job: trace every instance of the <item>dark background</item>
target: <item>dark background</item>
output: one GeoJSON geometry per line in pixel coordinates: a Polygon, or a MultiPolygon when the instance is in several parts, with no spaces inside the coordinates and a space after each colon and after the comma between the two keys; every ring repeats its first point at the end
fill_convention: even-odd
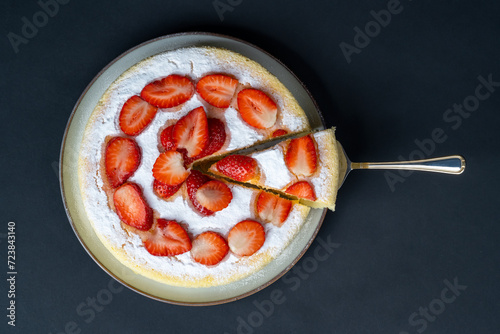
{"type": "Polygon", "coordinates": [[[15,52],[7,34],[12,33],[22,36],[23,16],[31,22],[41,7],[36,1],[6,1],[0,4],[1,51],[0,96],[1,177],[0,182],[1,217],[0,222],[1,277],[7,276],[7,222],[16,222],[17,272],[15,329],[7,325],[7,295],[5,278],[1,278],[0,313],[2,333],[361,333],[496,333],[500,324],[499,216],[498,165],[500,86],[465,119],[445,121],[446,110],[475,94],[479,75],[500,83],[500,3],[496,1],[457,1],[403,0],[389,23],[347,62],[339,45],[343,42],[354,45],[355,30],[374,20],[371,12],[386,9],[389,1],[281,1],[219,0],[228,6],[221,19],[213,1],[72,1],[60,5],[57,13],[15,52]],[[337,135],[353,161],[399,160],[418,157],[416,140],[429,144],[434,128],[441,128],[447,137],[426,157],[461,153],[467,160],[467,169],[462,176],[415,173],[390,187],[382,171],[354,171],[338,194],[337,211],[328,213],[318,237],[341,244],[324,262],[316,263],[313,250],[320,245],[316,240],[292,273],[259,293],[229,304],[209,307],[182,307],[153,301],[117,284],[109,294],[111,278],[88,256],[71,229],[62,204],[57,169],[61,141],[71,110],[88,83],[106,64],[131,47],[158,36],[185,31],[205,31],[226,34],[249,41],[279,58],[305,83],[317,101],[328,126],[337,126],[337,135]],[[261,317],[256,304],[268,305],[272,291],[281,291],[285,300],[261,317]],[[462,285],[456,295],[446,289],[446,281],[462,285]],[[91,307],[92,300],[111,296],[112,300],[91,307]]]}

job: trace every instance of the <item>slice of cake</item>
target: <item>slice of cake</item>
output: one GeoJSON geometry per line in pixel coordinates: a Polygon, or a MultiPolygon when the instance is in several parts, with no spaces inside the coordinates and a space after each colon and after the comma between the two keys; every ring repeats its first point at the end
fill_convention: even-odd
{"type": "Polygon", "coordinates": [[[244,155],[235,154],[227,156],[213,164],[209,167],[208,172],[214,175],[228,178],[234,181],[251,184],[285,196],[299,199],[304,204],[316,208],[328,208],[334,211],[337,191],[339,184],[339,152],[333,129],[328,129],[300,137],[283,141],[267,149],[244,155]]]}

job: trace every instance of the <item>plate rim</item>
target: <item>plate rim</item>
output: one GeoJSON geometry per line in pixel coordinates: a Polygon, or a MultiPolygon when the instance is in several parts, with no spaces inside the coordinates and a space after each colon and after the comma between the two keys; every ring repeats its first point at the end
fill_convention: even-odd
{"type": "Polygon", "coordinates": [[[146,45],[174,37],[191,36],[211,36],[226,39],[244,44],[263,53],[275,61],[291,74],[304,90],[312,102],[318,114],[322,127],[325,128],[325,122],[323,116],[315,99],[302,81],[280,60],[271,54],[257,46],[249,42],[232,36],[216,33],[195,31],[196,32],[185,32],[169,34],[151,39],[137,45],[127,50],[116,57],[97,73],[82,92],[74,106],[66,124],[62,142],[61,143],[59,158],[59,172],[58,172],[61,195],[65,212],[72,229],[80,243],[88,254],[101,269],[114,279],[131,290],[142,295],[157,301],[176,305],[187,306],[208,306],[224,304],[245,298],[262,290],[274,283],[282,277],[302,258],[316,238],[319,231],[322,225],[328,209],[324,208],[317,225],[310,238],[305,246],[292,262],[276,275],[265,283],[251,290],[236,296],[213,301],[195,302],[190,302],[174,300],[160,297],[151,294],[131,285],[118,277],[105,266],[92,252],[82,239],[71,216],[67,202],[65,192],[63,172],[63,163],[64,151],[69,130],[76,112],[83,99],[94,84],[110,67],[125,56],[146,45]]]}

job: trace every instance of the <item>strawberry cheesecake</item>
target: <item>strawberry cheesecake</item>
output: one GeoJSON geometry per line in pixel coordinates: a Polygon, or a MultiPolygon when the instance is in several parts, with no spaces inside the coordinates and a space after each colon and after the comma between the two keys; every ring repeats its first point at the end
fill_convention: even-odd
{"type": "Polygon", "coordinates": [[[269,148],[245,155],[237,154],[227,156],[211,165],[208,170],[211,174],[228,178],[233,181],[253,184],[259,187],[276,192],[285,197],[292,196],[310,207],[335,209],[335,203],[339,179],[339,161],[334,129],[328,129],[300,137],[283,141],[269,148]]]}
{"type": "Polygon", "coordinates": [[[264,190],[228,182],[195,169],[193,165],[205,159],[224,156],[241,149],[265,142],[280,136],[306,133],[311,130],[306,115],[292,95],[279,80],[257,63],[239,54],[223,49],[207,47],[192,47],[165,52],[145,59],[129,69],[110,85],[98,103],[87,124],[79,155],[79,182],[86,213],[100,241],[122,263],[141,275],[171,285],[189,287],[205,287],[227,284],[256,273],[281,253],[306,221],[310,208],[291,198],[284,198],[264,190]]]}

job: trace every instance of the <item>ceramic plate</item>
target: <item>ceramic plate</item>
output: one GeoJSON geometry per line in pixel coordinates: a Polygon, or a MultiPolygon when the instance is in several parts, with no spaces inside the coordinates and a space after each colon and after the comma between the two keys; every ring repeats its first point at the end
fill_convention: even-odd
{"type": "Polygon", "coordinates": [[[303,255],[314,239],[323,221],[326,210],[311,210],[303,227],[287,248],[274,260],[257,274],[226,285],[204,288],[189,288],[172,286],[164,284],[135,273],[119,261],[102,245],[86,215],[79,187],[77,162],[81,143],[86,125],[98,101],[113,81],[129,68],[144,59],[156,54],[175,49],[194,46],[210,46],[223,48],[237,52],[261,64],[280,80],[292,93],[306,113],[313,129],[320,129],[324,126],[322,118],[314,100],[296,76],[280,62],[262,50],[244,41],[225,36],[206,33],[181,33],[162,37],[144,43],[122,54],[103,69],[92,81],[85,90],[74,107],[66,128],[62,144],[60,159],[60,184],[65,209],[73,229],[84,248],[100,267],[117,280],[134,291],[157,300],[181,305],[210,305],[228,302],[243,298],[266,287],[284,275],[303,255]]]}

